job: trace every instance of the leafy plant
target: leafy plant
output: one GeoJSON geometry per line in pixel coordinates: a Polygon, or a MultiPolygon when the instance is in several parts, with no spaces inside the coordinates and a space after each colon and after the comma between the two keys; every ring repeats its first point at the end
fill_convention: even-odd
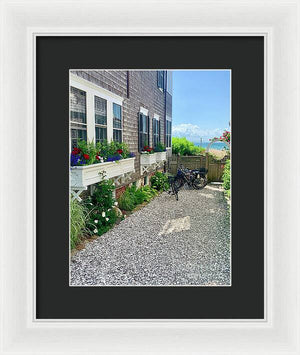
{"type": "Polygon", "coordinates": [[[87,227],[88,218],[88,211],[83,204],[77,201],[78,200],[72,200],[71,198],[70,205],[70,243],[71,249],[75,248],[75,246],[79,243],[80,239],[80,236],[90,234],[90,233],[87,227]]]}
{"type": "Polygon", "coordinates": [[[86,205],[90,212],[89,217],[90,217],[87,225],[91,232],[98,235],[101,235],[109,230],[115,224],[117,219],[117,215],[113,205],[117,204],[113,196],[113,192],[115,188],[113,183],[109,180],[104,180],[104,179],[98,183],[93,194],[86,199],[86,205]]]}
{"type": "Polygon", "coordinates": [[[122,210],[131,211],[138,205],[144,202],[149,202],[158,192],[154,189],[147,185],[148,186],[144,186],[137,189],[136,186],[132,186],[127,188],[121,196],[119,197],[118,202],[119,206],[122,210]]]}
{"type": "Polygon", "coordinates": [[[158,191],[157,190],[153,188],[148,185],[141,187],[142,190],[145,196],[145,201],[149,202],[152,198],[158,194],[158,191]]]}
{"type": "Polygon", "coordinates": [[[95,145],[93,141],[91,142],[87,142],[83,140],[79,140],[78,143],[78,148],[81,152],[81,154],[84,158],[86,160],[86,164],[84,165],[89,165],[94,163],[96,160],[97,150],[95,145]]]}
{"type": "Polygon", "coordinates": [[[155,152],[162,152],[166,151],[166,149],[165,145],[164,145],[160,142],[159,141],[154,149],[155,152]]]}
{"type": "Polygon", "coordinates": [[[227,191],[228,191],[230,195],[230,174],[231,166],[230,159],[228,159],[225,164],[225,165],[222,178],[223,178],[223,186],[226,192],[227,191]]]}
{"type": "Polygon", "coordinates": [[[129,152],[128,146],[124,143],[117,142],[111,141],[109,144],[107,141],[101,142],[94,144],[94,142],[87,142],[83,140],[79,140],[77,146],[72,150],[71,155],[71,166],[89,165],[103,162],[108,161],[116,161],[136,156],[133,153],[129,152]]]}
{"type": "Polygon", "coordinates": [[[134,195],[134,194],[128,187],[120,197],[119,196],[118,202],[119,206],[122,210],[131,211],[136,207],[136,201],[134,195]]]}
{"type": "Polygon", "coordinates": [[[204,151],[205,153],[205,148],[196,146],[195,144],[185,138],[172,137],[172,151],[174,154],[187,155],[201,155],[204,151]]]}
{"type": "Polygon", "coordinates": [[[156,172],[155,175],[152,176],[150,182],[151,182],[151,186],[158,191],[165,191],[169,189],[169,184],[167,176],[161,172],[156,172]]]}

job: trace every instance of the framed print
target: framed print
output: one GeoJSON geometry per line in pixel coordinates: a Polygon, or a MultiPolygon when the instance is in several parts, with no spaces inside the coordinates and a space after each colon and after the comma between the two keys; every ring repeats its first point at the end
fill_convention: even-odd
{"type": "MultiPolygon", "coordinates": [[[[299,354],[299,271],[298,264],[299,250],[297,221],[299,212],[299,151],[297,145],[299,102],[299,1],[251,2],[226,0],[217,3],[197,2],[141,2],[100,1],[51,3],[3,1],[1,9],[1,130],[4,134],[1,215],[1,353],[122,353],[126,354],[207,353],[299,354]],[[172,133],[177,132],[177,139],[190,138],[194,152],[201,151],[201,145],[217,138],[224,144],[230,133],[231,183],[231,208],[215,186],[206,184],[206,167],[186,166],[183,175],[191,189],[178,189],[174,183],[178,168],[168,180],[172,193],[163,192],[128,217],[133,196],[143,198],[161,184],[167,165],[172,133]],[[93,241],[80,240],[84,246],[69,256],[69,202],[90,199],[88,228],[92,233],[93,241]],[[180,96],[182,102],[190,100],[200,83],[205,87],[200,98],[180,112],[195,112],[195,106],[209,106],[210,126],[200,133],[190,113],[189,120],[180,121],[173,90],[194,86],[188,97],[180,96]],[[208,279],[201,278],[195,260],[201,256],[201,248],[188,248],[198,221],[210,242],[218,235],[213,256],[205,249],[206,260],[211,260],[208,279]],[[94,208],[99,186],[90,187],[87,178],[103,180],[87,172],[104,166],[115,186],[104,185],[112,204],[94,208]],[[216,106],[220,117],[230,107],[230,125],[224,123],[215,137],[210,131],[216,106]],[[203,220],[189,206],[201,203],[206,213],[203,220]],[[118,223],[108,230],[118,208],[121,212],[118,223]],[[138,217],[147,233],[137,233],[138,217]],[[165,255],[175,244],[172,257],[166,260],[165,255]],[[225,99],[217,106],[217,94],[225,99]],[[115,242],[111,242],[114,231],[118,231],[115,242]],[[202,183],[201,190],[192,186],[202,183]],[[222,224],[227,217],[231,224],[222,224]],[[191,133],[197,131],[197,141],[191,133]],[[212,224],[219,226],[212,232],[212,224]],[[188,199],[194,202],[182,205],[188,199]]],[[[183,155],[177,155],[177,163],[182,163],[183,155]]]]}
{"type": "Polygon", "coordinates": [[[46,118],[37,122],[37,216],[37,252],[36,315],[37,319],[60,318],[194,319],[264,319],[264,266],[263,188],[259,181],[264,181],[263,160],[263,124],[264,40],[263,36],[243,37],[112,37],[47,37],[36,37],[36,90],[38,94],[36,116],[46,118]],[[232,161],[232,177],[232,208],[220,189],[223,172],[216,173],[216,165],[222,170],[232,161]],[[72,235],[80,207],[82,219],[87,217],[81,244],[72,235]],[[239,176],[246,168],[247,158],[256,155],[256,174],[243,175],[243,184],[239,183],[239,176]],[[40,221],[51,217],[65,232],[56,233],[56,225],[49,225],[46,232],[40,221]],[[51,145],[51,156],[56,156],[56,169],[49,172],[46,156],[51,145]],[[112,47],[128,50],[119,61],[108,48],[112,47]],[[56,135],[56,144],[52,147],[50,132],[53,127],[65,126],[56,135]],[[161,143],[162,152],[156,152],[154,119],[158,116],[157,140],[161,143]],[[83,297],[90,299],[84,310],[73,306],[83,297]],[[142,59],[133,55],[137,50],[148,51],[145,65],[142,59]],[[156,50],[170,66],[164,70],[160,67],[156,50]],[[181,114],[182,124],[178,126],[178,111],[185,102],[190,104],[181,114]],[[195,151],[175,151],[182,141],[195,151]],[[135,197],[146,193],[154,195],[149,199],[133,202],[135,197]],[[192,126],[193,132],[180,137],[180,128],[192,126]],[[223,145],[214,154],[223,153],[220,159],[211,155],[211,149],[219,144],[223,145]],[[62,236],[68,234],[70,212],[71,257],[69,262],[69,239],[62,236]],[[253,211],[251,224],[245,232],[243,226],[249,219],[249,209],[253,211]],[[251,141],[254,130],[257,142],[254,147],[240,141],[251,141]],[[184,48],[186,58],[175,57],[179,47],[184,48]],[[222,125],[215,144],[215,121],[222,125]],[[122,63],[130,61],[131,69],[122,70],[122,63]],[[191,120],[197,107],[207,112],[199,111],[197,119],[191,120]],[[165,181],[166,191],[159,190],[160,181],[165,181]],[[77,52],[77,48],[85,48],[83,59],[77,52]],[[51,254],[56,254],[56,265],[51,264],[51,254]],[[98,307],[98,299],[102,299],[107,307],[98,307]],[[244,198],[243,185],[247,186],[248,198],[244,198]],[[200,138],[199,133],[206,124],[208,128],[200,138]],[[251,106],[240,104],[248,100],[251,95],[251,106]],[[121,122],[114,128],[115,114],[121,122]],[[64,119],[70,110],[70,123],[64,119]],[[119,299],[123,301],[110,304],[111,299],[119,299]],[[201,122],[199,115],[210,116],[201,122]],[[251,120],[252,130],[244,123],[251,120]],[[181,304],[176,306],[176,298],[181,298],[181,304]],[[138,64],[146,69],[135,69],[138,64]],[[167,124],[173,125],[168,133],[167,124]],[[124,214],[116,218],[115,212],[124,214]],[[79,69],[84,61],[85,69],[79,69]],[[191,113],[185,118],[188,108],[191,113]],[[97,65],[107,69],[96,69],[97,65]],[[173,84],[170,89],[170,76],[173,84]],[[160,153],[165,155],[159,160],[160,153]]]}

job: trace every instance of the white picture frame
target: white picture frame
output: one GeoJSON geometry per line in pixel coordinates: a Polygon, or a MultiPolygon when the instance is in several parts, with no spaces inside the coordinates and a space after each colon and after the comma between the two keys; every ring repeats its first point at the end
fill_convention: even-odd
{"type": "Polygon", "coordinates": [[[44,353],[53,354],[110,354],[168,354],[300,354],[299,341],[300,328],[299,293],[299,233],[298,222],[300,214],[299,197],[299,148],[297,142],[299,126],[299,0],[268,0],[264,1],[234,0],[206,1],[137,1],[104,0],[96,1],[51,1],[47,0],[17,1],[2,0],[1,5],[1,128],[2,136],[1,153],[2,159],[1,196],[1,354],[40,354],[44,353]],[[265,318],[261,320],[41,320],[35,319],[35,186],[35,70],[35,38],[39,35],[84,35],[201,36],[244,36],[263,35],[265,40],[265,217],[265,318]]]}

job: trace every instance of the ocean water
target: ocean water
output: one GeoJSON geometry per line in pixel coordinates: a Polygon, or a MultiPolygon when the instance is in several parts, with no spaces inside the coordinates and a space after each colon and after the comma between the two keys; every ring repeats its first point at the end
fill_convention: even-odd
{"type": "MultiPolygon", "coordinates": [[[[217,142],[213,143],[210,147],[210,149],[222,150],[227,148],[227,145],[225,143],[221,142],[217,142]]],[[[209,142],[202,142],[201,144],[199,143],[193,143],[196,145],[202,147],[206,149],[209,144],[209,142]]]]}

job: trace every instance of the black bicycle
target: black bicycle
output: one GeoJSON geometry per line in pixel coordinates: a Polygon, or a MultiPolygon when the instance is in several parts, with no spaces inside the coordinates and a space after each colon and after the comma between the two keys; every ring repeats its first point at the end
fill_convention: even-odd
{"type": "Polygon", "coordinates": [[[178,169],[176,176],[168,176],[170,188],[169,193],[170,194],[172,194],[176,196],[176,200],[178,200],[178,193],[180,189],[181,188],[186,184],[194,189],[199,189],[197,190],[204,188],[207,184],[207,174],[208,170],[204,168],[190,170],[181,166],[178,169]]]}
{"type": "Polygon", "coordinates": [[[176,177],[177,176],[168,176],[168,178],[170,189],[168,192],[170,194],[175,195],[177,202],[178,200],[178,193],[179,189],[177,183],[175,183],[176,177]]]}
{"type": "Polygon", "coordinates": [[[194,189],[200,189],[204,188],[207,184],[207,174],[208,170],[204,168],[190,170],[181,166],[181,167],[178,168],[177,174],[175,177],[174,183],[175,183],[178,190],[186,184],[194,189]]]}

